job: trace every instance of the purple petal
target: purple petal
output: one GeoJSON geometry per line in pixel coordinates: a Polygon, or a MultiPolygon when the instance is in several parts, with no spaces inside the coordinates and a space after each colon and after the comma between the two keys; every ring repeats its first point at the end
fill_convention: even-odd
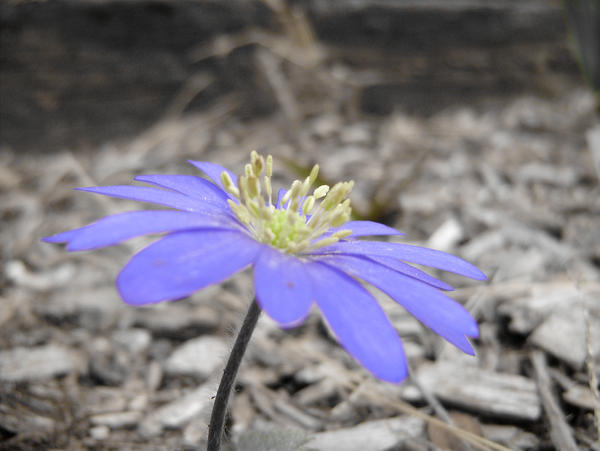
{"type": "Polygon", "coordinates": [[[220,206],[192,198],[180,193],[153,188],[123,185],[112,186],[77,188],[77,190],[89,192],[113,197],[133,200],[152,203],[162,205],[181,210],[209,214],[231,214],[229,206],[220,206]]]}
{"type": "Polygon", "coordinates": [[[325,318],[343,347],[366,368],[378,378],[391,382],[401,382],[407,375],[407,364],[401,341],[396,331],[375,299],[356,281],[347,275],[319,262],[307,263],[305,267],[311,279],[313,295],[325,318]]]}
{"type": "Polygon", "coordinates": [[[226,203],[227,198],[227,193],[220,189],[212,183],[200,177],[189,175],[143,175],[134,177],[135,180],[153,184],[164,188],[171,189],[199,200],[221,204],[226,203]]]}
{"type": "Polygon", "coordinates": [[[439,251],[422,247],[398,243],[393,243],[377,241],[341,241],[318,250],[313,254],[321,254],[325,253],[334,254],[339,254],[360,255],[369,257],[373,256],[390,257],[418,264],[429,266],[451,272],[467,277],[478,280],[485,280],[486,276],[475,266],[456,256],[439,251]]]}
{"type": "Polygon", "coordinates": [[[275,204],[275,207],[279,209],[280,208],[285,208],[285,206],[281,206],[281,202],[283,198],[283,197],[287,192],[287,190],[282,188],[281,187],[278,191],[277,200],[275,204]]]}
{"type": "Polygon", "coordinates": [[[241,232],[220,230],[201,230],[171,234],[147,247],[134,256],[118,275],[116,283],[122,297],[127,304],[139,305],[177,299],[187,296],[193,292],[209,285],[218,283],[252,263],[263,246],[241,232]]]}
{"type": "Polygon", "coordinates": [[[444,338],[463,352],[469,355],[475,356],[475,351],[472,345],[466,336],[461,334],[458,332],[448,330],[444,338]]]}
{"type": "Polygon", "coordinates": [[[293,327],[303,321],[308,314],[312,304],[310,282],[304,268],[305,264],[297,258],[281,252],[269,246],[265,246],[261,252],[255,264],[254,271],[254,283],[257,300],[262,309],[283,327],[293,327]]]}
{"type": "Polygon", "coordinates": [[[238,226],[233,220],[225,219],[215,216],[202,215],[193,213],[163,210],[165,211],[140,211],[128,212],[105,217],[98,221],[81,228],[61,233],[44,239],[49,242],[69,242],[66,250],[73,251],[90,250],[112,245],[134,237],[149,234],[169,232],[200,228],[225,228],[230,229],[238,226]]]}
{"type": "Polygon", "coordinates": [[[371,236],[390,235],[403,235],[405,234],[393,228],[383,224],[371,221],[350,221],[339,227],[330,229],[328,233],[333,233],[339,230],[345,230],[350,229],[353,233],[349,237],[371,236]]]}
{"type": "Polygon", "coordinates": [[[394,271],[365,258],[338,255],[320,260],[363,280],[383,291],[400,304],[410,313],[439,335],[451,341],[456,332],[473,337],[478,337],[479,333],[476,321],[464,307],[439,291],[412,278],[394,271]]]}
{"type": "Polygon", "coordinates": [[[188,162],[196,167],[202,171],[217,185],[222,189],[223,189],[220,176],[222,172],[227,172],[231,178],[232,182],[237,185],[237,176],[227,169],[220,165],[214,163],[198,161],[188,160],[188,162]]]}
{"type": "Polygon", "coordinates": [[[369,259],[374,261],[387,267],[439,289],[449,291],[454,291],[453,287],[421,270],[414,267],[397,259],[389,257],[378,257],[370,256],[369,259]]]}

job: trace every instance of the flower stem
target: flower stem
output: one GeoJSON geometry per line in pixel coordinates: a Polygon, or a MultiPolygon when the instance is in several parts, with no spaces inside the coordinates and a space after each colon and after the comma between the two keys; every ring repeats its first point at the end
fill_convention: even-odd
{"type": "Polygon", "coordinates": [[[216,395],[210,419],[207,451],[218,451],[220,448],[229,397],[240,365],[247,346],[260,315],[261,310],[256,301],[257,300],[253,300],[249,307],[232,349],[224,370],[216,395]]]}

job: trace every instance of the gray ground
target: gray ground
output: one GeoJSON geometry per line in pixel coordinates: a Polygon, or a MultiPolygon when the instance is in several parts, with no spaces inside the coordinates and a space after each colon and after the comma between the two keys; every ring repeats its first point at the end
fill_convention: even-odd
{"type": "Polygon", "coordinates": [[[226,95],[201,112],[180,113],[186,96],[176,99],[169,115],[136,136],[77,151],[26,154],[6,145],[0,151],[0,215],[2,219],[0,305],[0,449],[203,449],[214,388],[234,331],[253,295],[250,272],[241,273],[219,286],[207,288],[182,301],[136,309],[121,302],[114,286],[115,276],[131,254],[151,240],[143,238],[106,250],[70,254],[58,246],[39,242],[40,237],[83,225],[107,214],[141,208],[138,203],[73,192],[72,187],[130,183],[134,175],[154,173],[197,173],[186,159],[216,161],[239,173],[253,148],[276,157],[275,182],[285,187],[314,163],[320,163],[324,182],[354,179],[353,205],[357,215],[383,221],[406,232],[405,241],[448,251],[474,262],[490,276],[486,283],[474,283],[444,273],[441,278],[457,287],[451,297],[464,304],[480,322],[481,338],[474,341],[477,357],[466,356],[441,340],[387,298],[376,293],[403,339],[412,370],[410,379],[398,386],[376,381],[338,346],[315,310],[303,326],[284,332],[266,317],[261,318],[245,360],[231,406],[229,433],[235,449],[391,450],[462,449],[598,449],[600,353],[600,129],[592,93],[581,84],[561,80],[553,96],[529,92],[473,104],[465,100],[426,116],[397,112],[375,117],[360,114],[334,87],[343,84],[321,59],[301,54],[302,81],[312,81],[312,92],[303,91],[295,70],[279,64],[278,54],[264,48],[256,54],[257,64],[279,107],[273,115],[241,120],[234,113],[240,99],[226,95]]]}

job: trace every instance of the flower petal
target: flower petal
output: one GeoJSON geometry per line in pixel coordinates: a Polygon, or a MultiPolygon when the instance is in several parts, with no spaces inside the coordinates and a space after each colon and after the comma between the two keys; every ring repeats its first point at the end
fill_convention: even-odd
{"type": "Polygon", "coordinates": [[[349,237],[371,236],[390,235],[403,235],[405,234],[393,228],[383,224],[372,221],[351,221],[342,225],[342,226],[330,229],[328,233],[333,233],[339,230],[345,230],[349,229],[353,232],[349,237]]]}
{"type": "Polygon", "coordinates": [[[189,175],[168,175],[155,174],[151,175],[143,175],[134,177],[135,180],[153,184],[164,188],[171,189],[196,199],[221,204],[226,203],[227,198],[227,194],[212,183],[200,177],[189,175]]]}
{"type": "Polygon", "coordinates": [[[458,332],[448,330],[444,338],[463,352],[471,356],[475,356],[475,351],[472,345],[467,337],[458,332]]]}
{"type": "Polygon", "coordinates": [[[361,257],[337,255],[320,260],[363,280],[383,291],[400,304],[410,313],[439,335],[451,341],[457,331],[464,336],[478,337],[479,333],[477,323],[466,309],[460,304],[432,287],[405,275],[394,271],[372,261],[361,257]]]}
{"type": "Polygon", "coordinates": [[[254,266],[254,282],[256,295],[258,303],[268,315],[282,326],[287,327],[293,327],[303,321],[308,314],[312,305],[310,281],[304,268],[305,264],[297,258],[279,251],[269,246],[265,246],[261,252],[254,266]]]}
{"type": "Polygon", "coordinates": [[[237,185],[237,176],[227,169],[222,166],[215,163],[198,161],[188,160],[188,162],[196,167],[202,171],[217,185],[223,190],[223,186],[220,178],[222,172],[227,172],[231,178],[234,184],[237,185]]]}
{"type": "Polygon", "coordinates": [[[234,220],[215,216],[176,211],[163,210],[155,211],[147,210],[122,213],[105,217],[87,226],[42,239],[48,242],[69,242],[66,250],[73,251],[90,250],[112,245],[134,237],[149,234],[169,232],[200,228],[221,228],[229,229],[239,227],[234,220]]]}
{"type": "Polygon", "coordinates": [[[305,265],[311,279],[313,295],[325,318],[343,347],[366,368],[378,378],[391,382],[401,382],[408,374],[406,359],[400,338],[383,311],[374,298],[356,281],[347,275],[320,262],[313,262],[305,265]]]}
{"type": "Polygon", "coordinates": [[[287,191],[286,189],[280,188],[278,191],[277,199],[275,205],[275,207],[279,209],[281,208],[285,208],[287,205],[288,204],[282,206],[281,203],[282,200],[287,191]]]}
{"type": "Polygon", "coordinates": [[[125,302],[135,305],[154,303],[165,300],[174,300],[187,296],[193,292],[212,284],[218,283],[252,263],[263,246],[243,233],[229,230],[201,230],[171,234],[144,249],[134,256],[118,275],[116,283],[119,291],[125,302]]]}
{"type": "Polygon", "coordinates": [[[418,269],[398,259],[389,257],[379,257],[371,256],[367,258],[387,267],[411,277],[436,288],[447,291],[454,291],[453,287],[421,270],[418,269]]]}
{"type": "Polygon", "coordinates": [[[181,210],[195,212],[211,214],[230,214],[230,210],[228,206],[220,206],[189,197],[180,193],[153,188],[123,185],[115,185],[111,186],[76,188],[78,190],[119,198],[134,200],[162,205],[181,210]]]}
{"type": "Polygon", "coordinates": [[[399,243],[393,243],[378,241],[341,241],[317,250],[314,254],[332,253],[339,254],[360,255],[369,257],[374,256],[390,257],[418,264],[429,266],[451,272],[467,277],[478,280],[485,280],[486,276],[476,267],[470,263],[456,256],[435,250],[417,246],[399,243]]]}

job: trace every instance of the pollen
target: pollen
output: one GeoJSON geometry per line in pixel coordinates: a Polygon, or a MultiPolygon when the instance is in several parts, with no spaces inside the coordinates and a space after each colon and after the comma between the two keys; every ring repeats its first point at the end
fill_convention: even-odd
{"type": "Polygon", "coordinates": [[[350,235],[352,230],[341,230],[331,233],[330,228],[338,228],[350,220],[351,210],[349,195],[353,186],[353,181],[338,183],[332,187],[325,185],[319,186],[310,193],[319,173],[319,166],[315,165],[304,180],[296,180],[280,199],[274,201],[271,181],[273,162],[271,155],[266,158],[252,150],[250,161],[244,168],[244,174],[238,177],[237,186],[226,171],[221,174],[221,181],[224,188],[234,199],[228,199],[230,208],[240,222],[245,225],[255,239],[287,253],[297,254],[314,250],[334,243],[350,235]]]}

